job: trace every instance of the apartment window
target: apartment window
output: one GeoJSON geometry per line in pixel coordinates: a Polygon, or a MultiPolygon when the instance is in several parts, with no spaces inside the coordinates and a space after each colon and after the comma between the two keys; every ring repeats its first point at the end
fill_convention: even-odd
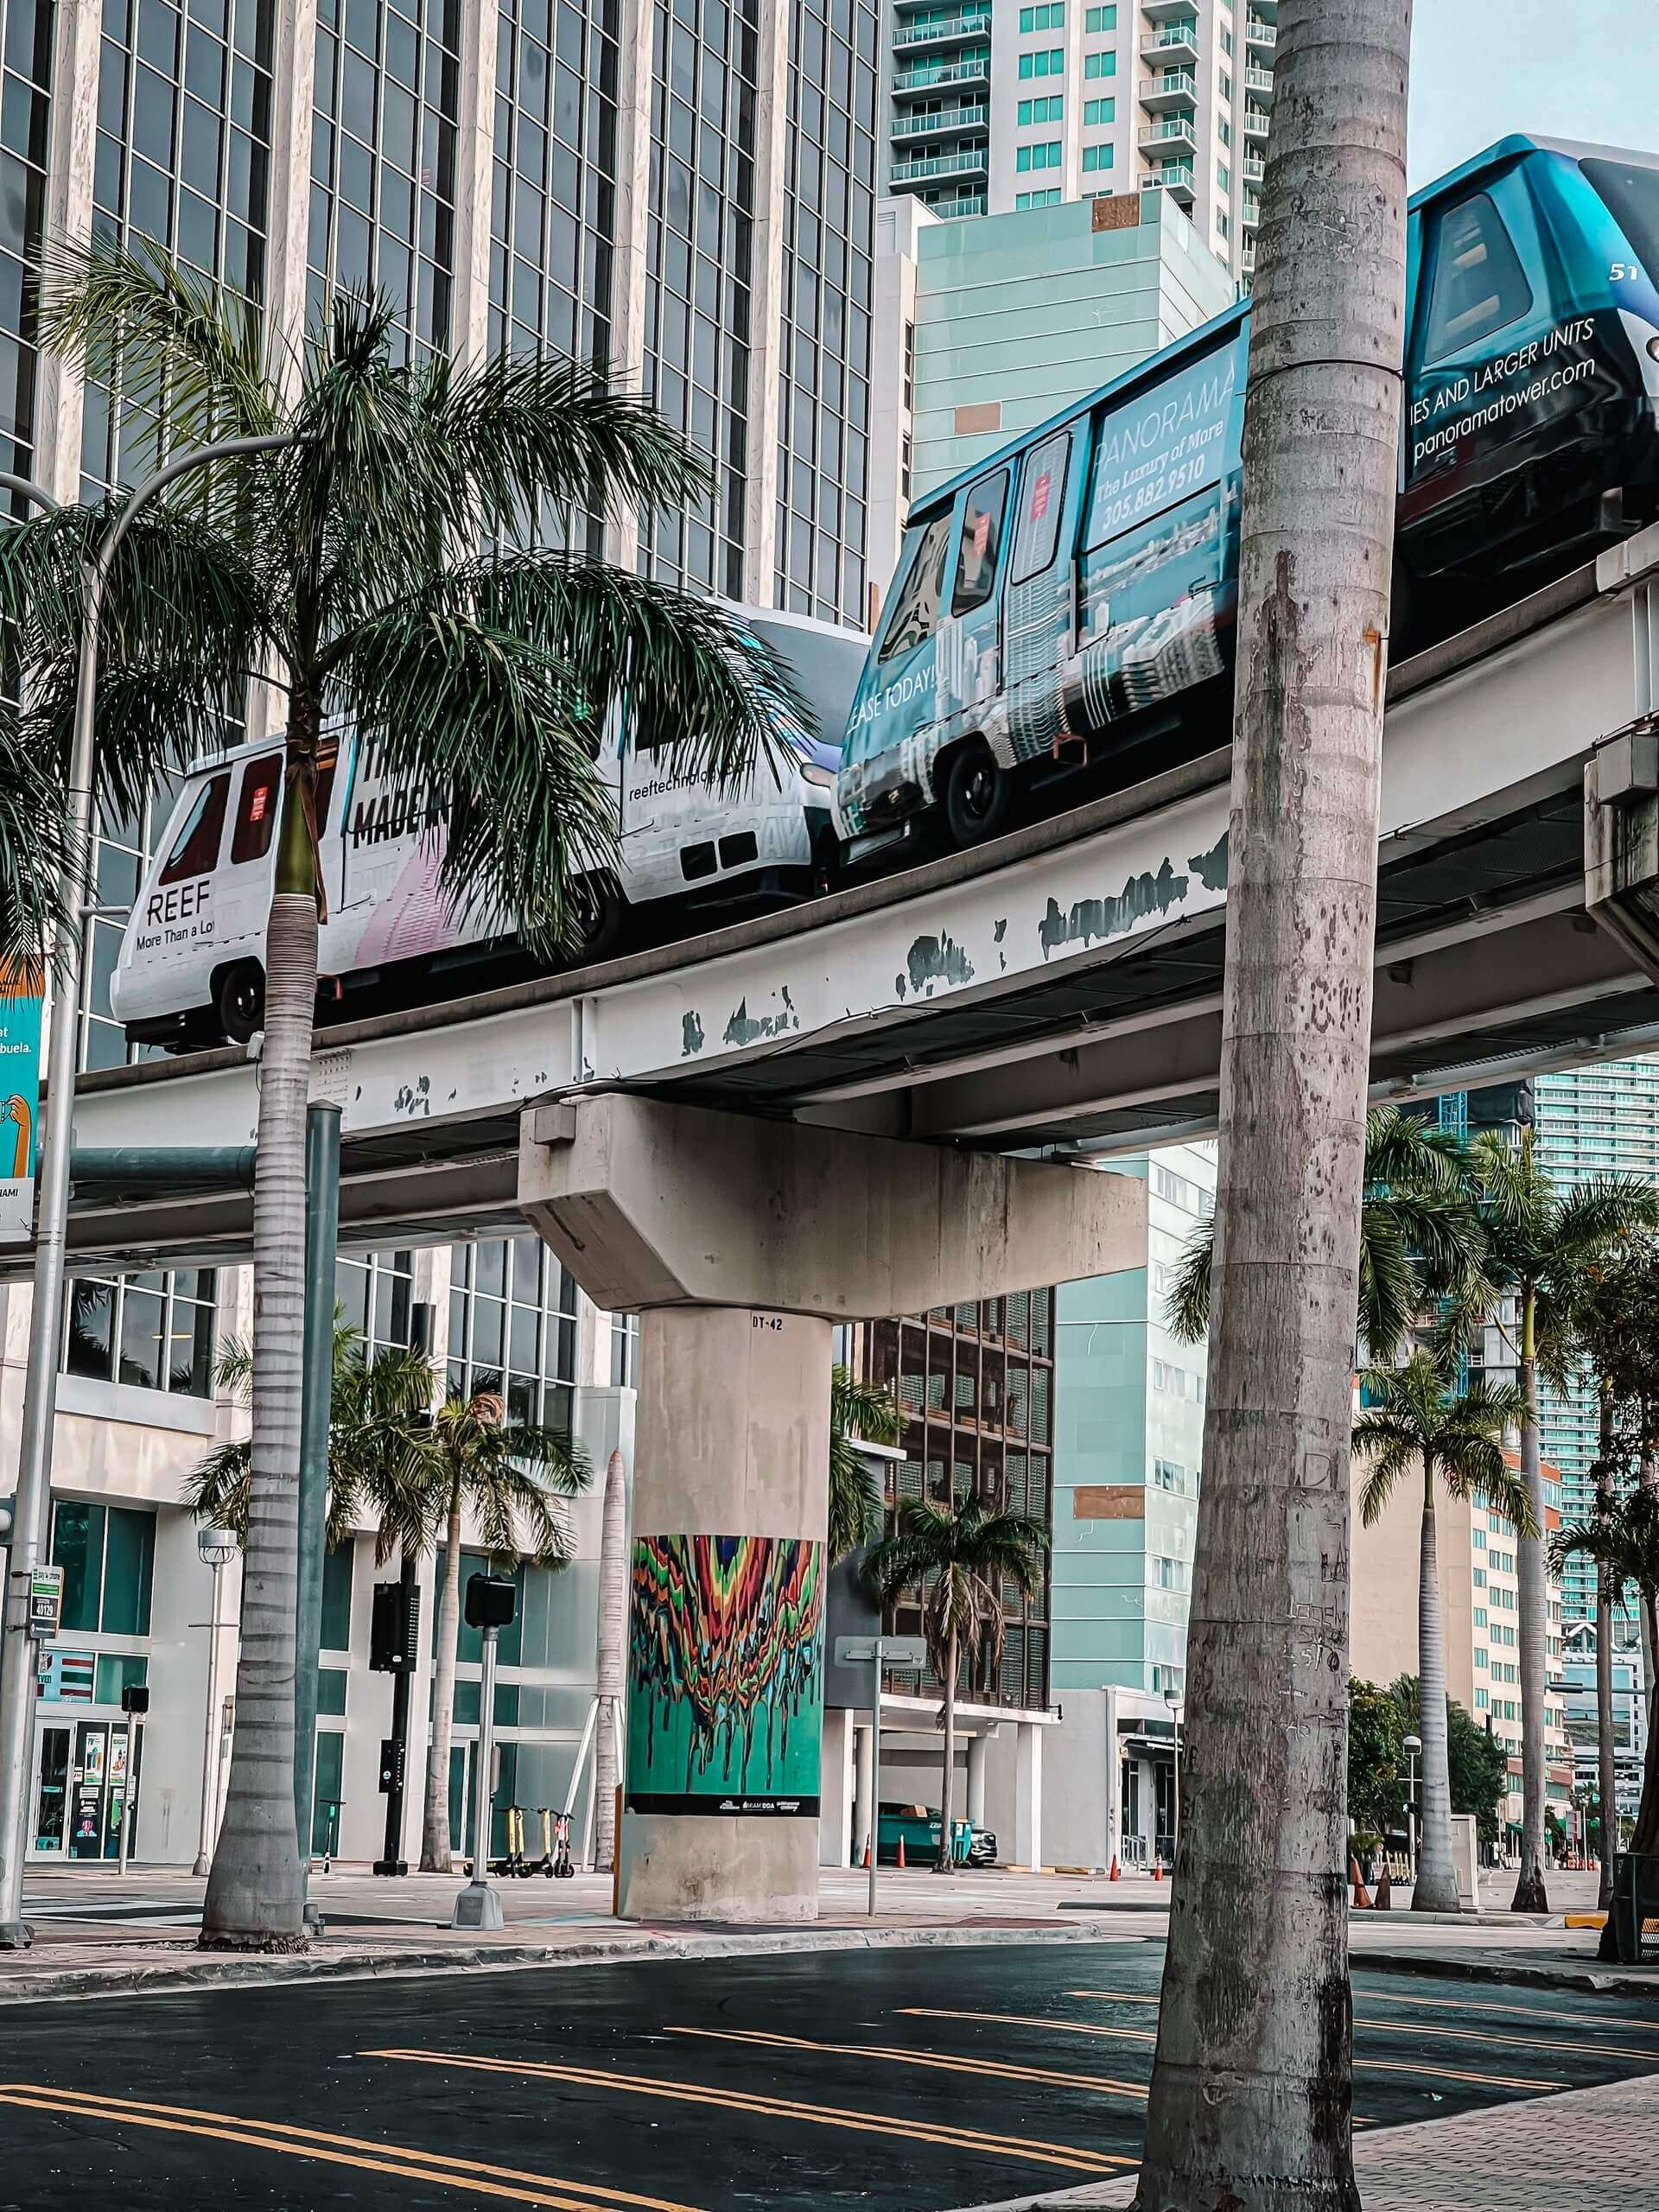
{"type": "Polygon", "coordinates": [[[1062,30],[1065,24],[1065,11],[1064,0],[1046,0],[1046,3],[1022,8],[1020,12],[1020,31],[1023,35],[1039,31],[1062,30]]]}
{"type": "Polygon", "coordinates": [[[1490,1694],[1486,1688],[1478,1688],[1474,1693],[1474,1702],[1477,1710],[1487,1710],[1490,1701],[1490,1694]]]}
{"type": "Polygon", "coordinates": [[[1033,207],[1040,208],[1060,204],[1064,197],[1062,190],[1057,187],[1045,189],[1018,193],[1014,202],[1016,212],[1033,207]]]}
{"type": "Polygon", "coordinates": [[[1217,140],[1222,148],[1230,148],[1232,142],[1231,124],[1225,118],[1218,118],[1217,126],[1217,140]]]}
{"type": "Polygon", "coordinates": [[[1116,73],[1116,54],[1113,50],[1087,54],[1084,59],[1084,77],[1089,79],[1115,77],[1116,73]]]}
{"type": "Polygon", "coordinates": [[[1486,1669],[1489,1664],[1488,1653],[1485,1649],[1476,1647],[1473,1653],[1473,1663],[1477,1669],[1486,1669]]]}
{"type": "Polygon", "coordinates": [[[638,1388],[639,1370],[639,1319],[638,1314],[617,1313],[611,1316],[611,1344],[610,1380],[613,1387],[638,1388]]]}
{"type": "Polygon", "coordinates": [[[1224,243],[1230,236],[1230,226],[1228,215],[1224,209],[1217,209],[1216,215],[1216,226],[1217,237],[1224,243]]]}
{"type": "Polygon", "coordinates": [[[1227,165],[1218,161],[1216,168],[1216,181],[1218,190],[1224,194],[1230,191],[1230,173],[1227,165]]]}
{"type": "Polygon", "coordinates": [[[1087,146],[1083,149],[1082,168],[1085,173],[1108,170],[1113,167],[1114,149],[1110,143],[1087,146]]]}
{"type": "Polygon", "coordinates": [[[1161,1459],[1155,1459],[1154,1462],[1154,1483],[1156,1487],[1176,1495],[1188,1495],[1191,1484],[1188,1471],[1178,1464],[1161,1459]]]}
{"type": "Polygon", "coordinates": [[[1022,54],[1019,60],[1019,75],[1021,79],[1040,79],[1064,74],[1064,51],[1061,48],[1022,54]]]}
{"type": "Polygon", "coordinates": [[[1235,53],[1233,34],[1224,27],[1220,31],[1220,48],[1223,54],[1230,60],[1235,53]]]}
{"type": "Polygon", "coordinates": [[[1109,125],[1115,121],[1115,97],[1106,97],[1084,101],[1084,121],[1085,126],[1109,125]]]}
{"type": "Polygon", "coordinates": [[[1160,1165],[1154,1165],[1152,1170],[1152,1185],[1154,1194],[1191,1213],[1208,1218],[1214,1211],[1214,1193],[1160,1165]]]}
{"type": "Polygon", "coordinates": [[[903,404],[906,411],[913,411],[914,404],[916,345],[915,324],[908,320],[904,326],[903,354],[903,404]]]}
{"type": "Polygon", "coordinates": [[[1116,27],[1117,10],[1116,4],[1088,7],[1085,11],[1085,31],[1091,34],[1114,31],[1116,27]]]}
{"type": "Polygon", "coordinates": [[[407,1350],[410,1343],[413,1292],[412,1253],[404,1250],[372,1253],[360,1257],[341,1255],[336,1264],[336,1296],[344,1320],[362,1337],[364,1355],[371,1362],[385,1351],[407,1350]]]}
{"type": "Polygon", "coordinates": [[[54,1505],[51,1560],[64,1569],[61,1624],[63,1630],[142,1637],[149,1634],[156,1522],[155,1512],[60,1499],[54,1505]]]}
{"type": "Polygon", "coordinates": [[[1488,1624],[1488,1614],[1486,1609],[1476,1606],[1473,1611],[1473,1624],[1484,1629],[1488,1624]]]}
{"type": "Polygon", "coordinates": [[[1221,99],[1230,105],[1233,96],[1233,81],[1228,72],[1221,71],[1218,79],[1218,90],[1221,99]]]}
{"type": "Polygon", "coordinates": [[[1064,95],[1057,94],[1021,101],[1018,104],[1017,117],[1019,125],[1022,127],[1034,124],[1058,123],[1063,120],[1064,95]]]}
{"type": "Polygon", "coordinates": [[[1203,1376],[1195,1375],[1171,1363],[1154,1358],[1151,1363],[1152,1382],[1154,1389],[1173,1396],[1202,1405],[1205,1398],[1205,1381],[1203,1376]]]}
{"type": "Polygon", "coordinates": [[[1484,1530],[1477,1524],[1471,1528],[1471,1542],[1474,1548],[1483,1550],[1486,1549],[1486,1537],[1484,1530]]]}
{"type": "Polygon", "coordinates": [[[1016,158],[1016,170],[1020,173],[1060,168],[1062,161],[1062,142],[1055,141],[1020,147],[1016,158]]]}
{"type": "Polygon", "coordinates": [[[1152,1586],[1171,1590],[1182,1591],[1186,1587],[1186,1573],[1185,1562],[1167,1557],[1154,1555],[1148,1560],[1149,1577],[1152,1586]]]}
{"type": "Polygon", "coordinates": [[[466,1398],[486,1391],[504,1397],[511,1420],[568,1431],[570,1425],[576,1353],[575,1284],[537,1237],[529,1233],[452,1248],[448,1371],[450,1389],[466,1398]]]}
{"type": "Polygon", "coordinates": [[[203,1398],[213,1396],[215,1345],[216,1278],[213,1271],[183,1269],[123,1276],[76,1278],[70,1286],[62,1364],[67,1373],[134,1387],[203,1398]]]}
{"type": "Polygon", "coordinates": [[[906,431],[901,441],[900,474],[900,488],[902,499],[908,505],[912,491],[913,457],[913,438],[912,433],[906,431]]]}

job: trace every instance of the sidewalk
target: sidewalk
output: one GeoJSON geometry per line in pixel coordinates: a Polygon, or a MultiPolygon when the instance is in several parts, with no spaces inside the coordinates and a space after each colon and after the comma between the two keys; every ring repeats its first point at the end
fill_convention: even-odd
{"type": "MultiPolygon", "coordinates": [[[[25,1914],[36,1931],[31,1951],[0,1954],[0,2004],[194,1986],[269,1984],[323,1977],[399,1974],[594,1963],[653,1957],[693,1957],[919,1945],[1163,1941],[1166,1929],[1167,1885],[979,1869],[949,1877],[883,1871],[875,1921],[867,1914],[868,1875],[830,1871],[822,1876],[820,1918],[814,1923],[734,1928],[619,1923],[612,1917],[609,1876],[498,1881],[507,1926],[499,1933],[452,1932],[448,1920],[464,1876],[416,1876],[385,1881],[354,1867],[313,1874],[311,1896],[324,1914],[327,1933],[300,1957],[201,1953],[195,1945],[204,1883],[173,1869],[132,1868],[123,1885],[110,1869],[37,1870],[25,1885],[25,1914]]],[[[1572,1988],[1659,1992],[1659,1968],[1599,1968],[1596,1933],[1497,1912],[1452,1920],[1395,1912],[1353,1916],[1352,1942],[1356,1966],[1477,1979],[1516,1979],[1572,1988]]],[[[1563,1894],[1562,1909],[1576,1910],[1576,1896],[1563,1894]]]]}
{"type": "MultiPolygon", "coordinates": [[[[1659,2074],[1600,2087],[1465,2113],[1453,2117],[1355,2135],[1355,2162],[1366,2212],[1605,2212],[1615,2204],[1626,2212],[1653,2212],[1659,2201],[1654,2146],[1659,2144],[1659,2074]]],[[[1132,2178],[969,2209],[969,2212],[1082,2212],[1084,2208],[1129,2206],[1138,2183],[1132,2178]]]]}

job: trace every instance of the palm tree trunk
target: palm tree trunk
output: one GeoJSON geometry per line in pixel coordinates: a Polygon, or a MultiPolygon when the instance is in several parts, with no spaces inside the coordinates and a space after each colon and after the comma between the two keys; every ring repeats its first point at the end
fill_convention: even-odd
{"type": "MultiPolygon", "coordinates": [[[[1603,1848],[1599,1855],[1599,1906],[1604,1910],[1610,1909],[1612,1893],[1612,1858],[1618,1838],[1617,1782],[1613,1698],[1613,1607],[1606,1568],[1598,1562],[1595,1623],[1597,1641],[1596,1682],[1599,1785],[1603,1809],[1603,1848]]],[[[1601,1514],[1611,1513],[1615,1501],[1611,1459],[1613,1446],[1613,1400],[1605,1382],[1599,1392],[1599,1446],[1596,1484],[1597,1508],[1601,1514]]]]}
{"type": "Polygon", "coordinates": [[[305,1128],[316,985],[317,919],[311,849],[295,785],[288,784],[267,936],[265,1027],[260,1071],[253,1233],[254,1311],[250,1503],[236,1686],[236,1723],[225,1809],[206,1891],[200,1941],[205,1948],[303,1949],[304,1879],[294,1804],[299,1467],[304,1314],[305,1128]]]}
{"type": "MultiPolygon", "coordinates": [[[[1630,1847],[1632,1854],[1652,1854],[1659,1852],[1659,1731],[1654,1727],[1650,1713],[1647,1735],[1642,1791],[1630,1847]]],[[[1659,1642],[1659,1622],[1655,1619],[1659,1609],[1659,1599],[1653,1586],[1643,1586],[1640,1595],[1642,1611],[1650,1634],[1659,1642]]]]}
{"type": "Polygon", "coordinates": [[[1536,1535],[1517,1535],[1519,1669],[1522,1712],[1523,1824],[1520,1873],[1512,1902],[1513,1910],[1539,1914],[1548,1910],[1544,1866],[1544,1815],[1547,1792],[1545,1718],[1548,1662],[1547,1587],[1543,1529],[1545,1510],[1541,1463],[1535,1352],[1535,1287],[1527,1285],[1522,1299],[1522,1330],[1518,1379],[1526,1402],[1521,1433],[1522,1471],[1532,1504],[1536,1535]]]}
{"type": "Polygon", "coordinates": [[[1460,1908],[1453,1855],[1449,1773],[1443,1614],[1438,1573],[1437,1522],[1433,1458],[1425,1453],[1420,1556],[1419,1628],[1420,1647],[1420,1724],[1422,1744],[1422,1797],[1418,1868],[1413,1897],[1413,1910],[1456,1913],[1460,1908]]]}
{"type": "Polygon", "coordinates": [[[613,1866],[616,1838],[615,1795],[619,1782],[619,1742],[629,1589],[625,1470],[620,1451],[613,1451],[607,1463],[601,1521],[596,1692],[599,1702],[594,1764],[596,1868],[607,1871],[613,1866]]]}
{"type": "Polygon", "coordinates": [[[450,1786],[450,1765],[459,1623],[461,1535],[461,1498],[458,1483],[450,1504],[438,1593],[434,1644],[433,1707],[426,1785],[420,1872],[449,1872],[452,1868],[450,1786]]]}
{"type": "Polygon", "coordinates": [[[1404,142],[1409,0],[1283,0],[1245,423],[1211,1357],[1189,1640],[1182,1855],[1177,1870],[1139,2202],[1143,2208],[1227,2204],[1235,2212],[1355,2212],[1345,1861],[1350,1427],[1375,931],[1377,802],[1395,487],[1405,267],[1404,142]]]}
{"type": "Polygon", "coordinates": [[[941,1792],[941,1836],[938,1866],[940,1872],[955,1872],[953,1841],[956,1739],[956,1704],[958,1651],[957,1630],[951,1628],[944,1654],[944,1741],[941,1792]]]}

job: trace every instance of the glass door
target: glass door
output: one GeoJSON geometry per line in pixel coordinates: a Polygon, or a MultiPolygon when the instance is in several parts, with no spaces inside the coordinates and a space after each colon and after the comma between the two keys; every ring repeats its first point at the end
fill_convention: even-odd
{"type": "Polygon", "coordinates": [[[39,1730],[35,1815],[30,1847],[31,1857],[38,1859],[62,1858],[66,1850],[71,1731],[67,1726],[45,1726],[39,1730]]]}

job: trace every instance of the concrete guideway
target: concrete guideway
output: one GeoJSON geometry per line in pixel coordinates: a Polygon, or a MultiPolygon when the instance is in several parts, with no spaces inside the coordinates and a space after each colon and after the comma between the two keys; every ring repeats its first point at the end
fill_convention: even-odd
{"type": "MultiPolygon", "coordinates": [[[[524,1104],[607,1088],[994,1149],[1086,1141],[1127,1146],[1214,1124],[1229,755],[1222,749],[998,841],[798,908],[563,976],[323,1033],[315,1086],[344,1108],[343,1236],[361,1246],[516,1218],[518,1122],[524,1104]]],[[[1629,949],[1586,918],[1582,779],[1596,748],[1651,711],[1659,664],[1659,529],[1395,671],[1385,743],[1374,1073],[1378,1095],[1642,1048],[1659,1036],[1659,995],[1629,949]]],[[[91,1075],[77,1087],[76,1136],[82,1145],[246,1142],[255,1124],[256,1072],[244,1056],[223,1051],[91,1075]]],[[[196,1194],[169,1202],[76,1206],[71,1244],[81,1265],[245,1255],[250,1214],[245,1198],[196,1194]]]]}

